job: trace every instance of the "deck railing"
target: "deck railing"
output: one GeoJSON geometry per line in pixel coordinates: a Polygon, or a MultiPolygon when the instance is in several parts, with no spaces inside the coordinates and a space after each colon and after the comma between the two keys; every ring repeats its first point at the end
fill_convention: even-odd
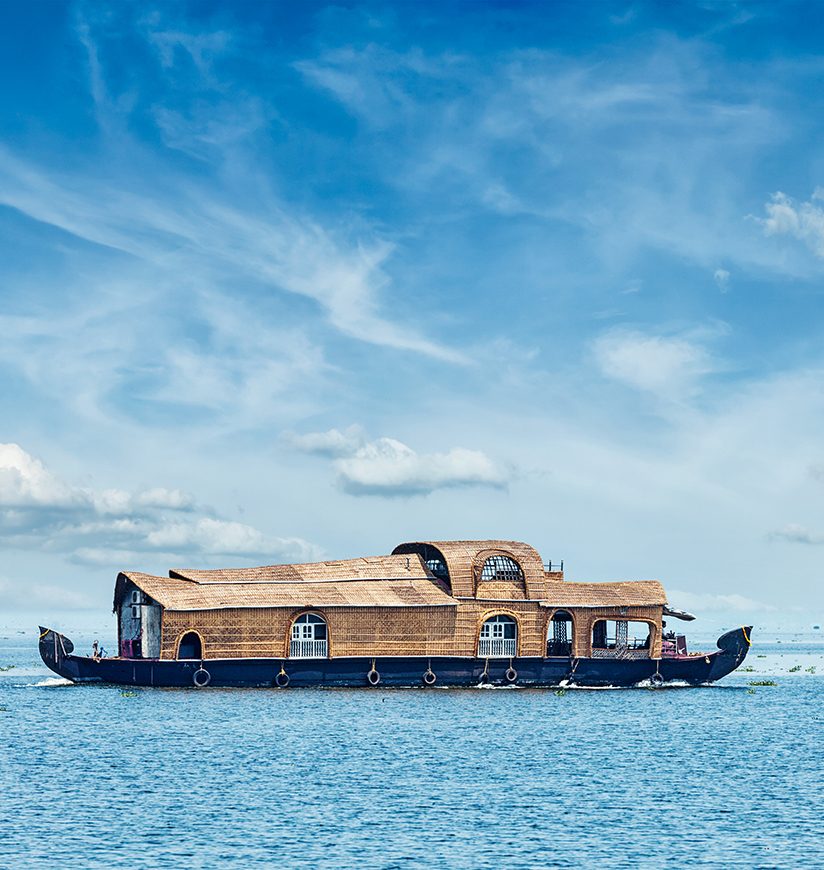
{"type": "Polygon", "coordinates": [[[291,640],[290,647],[290,658],[327,658],[327,640],[323,640],[291,640]]]}
{"type": "Polygon", "coordinates": [[[488,638],[481,638],[479,641],[478,656],[482,658],[511,658],[516,656],[516,639],[488,638]]]}

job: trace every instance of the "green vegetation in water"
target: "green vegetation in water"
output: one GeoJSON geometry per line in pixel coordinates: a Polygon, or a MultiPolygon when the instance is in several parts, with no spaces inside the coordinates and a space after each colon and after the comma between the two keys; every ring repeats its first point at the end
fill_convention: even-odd
{"type": "Polygon", "coordinates": [[[788,669],[788,673],[793,673],[801,671],[802,667],[801,665],[796,665],[788,669]]]}
{"type": "Polygon", "coordinates": [[[753,686],[776,686],[778,685],[775,681],[771,680],[760,680],[756,681],[750,681],[748,685],[753,686]]]}
{"type": "Polygon", "coordinates": [[[561,697],[565,695],[566,693],[566,689],[562,688],[555,690],[554,695],[561,697]]]}
{"type": "Polygon", "coordinates": [[[754,668],[751,666],[747,666],[743,668],[742,667],[742,672],[753,672],[754,668]]]}
{"type": "Polygon", "coordinates": [[[16,668],[16,665],[12,664],[10,665],[4,666],[0,666],[0,672],[6,672],[16,668]]]}
{"type": "Polygon", "coordinates": [[[750,695],[754,695],[756,694],[756,690],[754,688],[750,688],[747,690],[747,694],[750,695]]]}
{"type": "Polygon", "coordinates": [[[806,672],[811,674],[815,674],[816,672],[816,667],[817,666],[813,665],[806,669],[806,672]]]}
{"type": "Polygon", "coordinates": [[[768,657],[764,654],[759,654],[755,657],[760,658],[765,658],[768,657]]]}
{"type": "Polygon", "coordinates": [[[3,706],[0,706],[0,713],[2,713],[9,712],[7,707],[3,706]]]}
{"type": "Polygon", "coordinates": [[[121,690],[120,695],[125,698],[137,697],[137,692],[129,690],[121,690]]]}

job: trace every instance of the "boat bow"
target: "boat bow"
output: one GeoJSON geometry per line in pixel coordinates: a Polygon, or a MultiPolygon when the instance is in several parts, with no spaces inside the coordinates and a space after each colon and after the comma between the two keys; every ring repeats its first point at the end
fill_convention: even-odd
{"type": "Polygon", "coordinates": [[[715,681],[735,670],[743,661],[749,651],[751,644],[752,626],[744,626],[725,633],[718,638],[717,642],[718,650],[713,659],[709,680],[715,681]]]}

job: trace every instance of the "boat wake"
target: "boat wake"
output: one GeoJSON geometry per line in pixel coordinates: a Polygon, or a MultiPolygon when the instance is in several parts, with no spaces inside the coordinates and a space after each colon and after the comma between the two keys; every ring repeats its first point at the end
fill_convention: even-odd
{"type": "Polygon", "coordinates": [[[55,677],[51,678],[47,678],[39,682],[27,684],[27,687],[45,687],[68,686],[76,685],[71,681],[61,677],[55,677]]]}

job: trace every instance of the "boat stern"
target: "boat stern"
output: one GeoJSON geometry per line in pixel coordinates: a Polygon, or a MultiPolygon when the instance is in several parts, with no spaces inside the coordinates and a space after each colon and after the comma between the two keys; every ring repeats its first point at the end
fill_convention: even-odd
{"type": "Polygon", "coordinates": [[[67,679],[74,680],[77,676],[77,668],[73,664],[71,653],[74,651],[74,644],[69,638],[51,629],[39,626],[39,649],[42,660],[50,670],[67,679]]]}

